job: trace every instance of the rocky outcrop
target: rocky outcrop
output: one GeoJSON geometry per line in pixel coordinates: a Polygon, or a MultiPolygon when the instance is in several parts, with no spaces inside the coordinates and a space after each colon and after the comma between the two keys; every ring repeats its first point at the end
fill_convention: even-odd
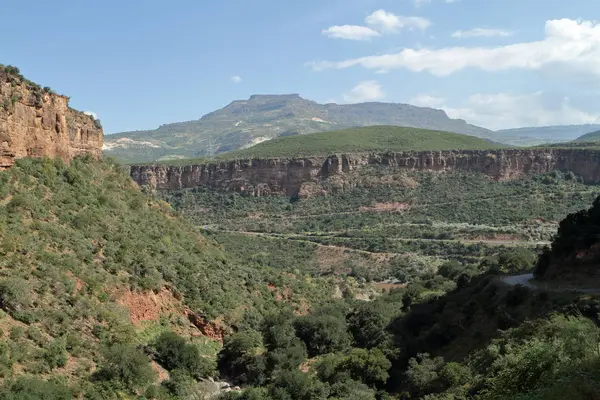
{"type": "Polygon", "coordinates": [[[510,180],[529,174],[545,173],[555,170],[570,170],[589,183],[600,183],[600,151],[583,149],[507,149],[483,151],[442,151],[331,155],[327,157],[318,157],[289,159],[243,160],[182,166],[162,165],[138,165],[130,167],[131,178],[140,185],[156,190],[164,190],[190,188],[204,186],[227,191],[233,191],[255,196],[274,195],[297,196],[306,191],[314,193],[314,187],[338,177],[350,174],[368,166],[379,165],[410,171],[467,171],[483,173],[495,180],[510,180]]]}
{"type": "Polygon", "coordinates": [[[12,166],[16,159],[27,157],[58,157],[67,162],[77,155],[90,154],[96,157],[101,155],[103,140],[103,133],[99,122],[92,117],[68,107],[69,97],[55,94],[48,88],[43,89],[34,83],[24,79],[16,68],[0,66],[0,170],[12,166]]]}

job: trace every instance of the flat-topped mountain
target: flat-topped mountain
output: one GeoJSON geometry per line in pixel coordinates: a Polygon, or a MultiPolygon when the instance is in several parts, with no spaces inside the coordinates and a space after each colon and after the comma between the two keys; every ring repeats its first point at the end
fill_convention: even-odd
{"type": "Polygon", "coordinates": [[[378,125],[389,125],[437,130],[468,134],[483,137],[490,137],[491,131],[467,123],[463,120],[449,118],[444,111],[405,104],[385,103],[378,102],[342,105],[336,104],[321,104],[301,98],[297,93],[287,95],[253,95],[247,100],[234,101],[225,107],[204,116],[199,120],[163,125],[154,130],[117,133],[106,138],[104,152],[125,162],[141,162],[205,156],[249,147],[258,143],[279,137],[327,131],[338,130],[345,128],[378,125]]]}

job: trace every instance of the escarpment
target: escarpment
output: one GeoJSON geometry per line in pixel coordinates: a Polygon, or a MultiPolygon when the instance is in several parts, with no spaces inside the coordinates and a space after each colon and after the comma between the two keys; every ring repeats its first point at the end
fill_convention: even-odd
{"type": "Polygon", "coordinates": [[[484,151],[479,150],[447,151],[404,152],[361,154],[343,154],[324,157],[313,157],[289,159],[241,160],[182,166],[164,165],[136,165],[130,167],[130,175],[138,184],[156,190],[166,190],[199,187],[203,186],[226,191],[234,191],[253,196],[273,195],[292,196],[302,195],[306,192],[315,192],[308,189],[338,178],[350,177],[356,171],[371,166],[385,166],[408,171],[438,171],[442,172],[463,171],[483,173],[495,180],[508,180],[515,179],[527,174],[535,174],[549,172],[555,170],[569,170],[579,176],[587,183],[600,183],[600,150],[576,149],[505,149],[484,151]]]}
{"type": "Polygon", "coordinates": [[[95,157],[102,155],[103,133],[100,123],[92,117],[69,107],[69,98],[52,92],[50,88],[42,88],[38,85],[23,78],[15,67],[4,67],[0,65],[0,169],[4,169],[13,165],[16,159],[27,157],[45,157],[60,158],[67,162],[77,155],[90,154],[95,157]]]}

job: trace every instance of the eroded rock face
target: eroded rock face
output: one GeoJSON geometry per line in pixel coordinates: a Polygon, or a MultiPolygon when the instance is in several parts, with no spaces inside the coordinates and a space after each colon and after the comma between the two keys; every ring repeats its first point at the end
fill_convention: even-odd
{"type": "Polygon", "coordinates": [[[204,186],[226,191],[235,191],[253,196],[276,195],[287,196],[318,195],[320,184],[342,177],[367,166],[377,165],[388,166],[411,171],[467,171],[483,173],[495,180],[508,180],[515,179],[527,174],[545,173],[555,170],[569,170],[580,176],[588,183],[600,183],[600,151],[583,149],[543,149],[537,150],[507,149],[509,150],[410,152],[334,155],[327,157],[318,157],[291,159],[248,160],[181,166],[158,165],[132,166],[130,172],[132,179],[142,186],[146,186],[154,190],[169,190],[204,186]]]}
{"type": "Polygon", "coordinates": [[[101,126],[92,117],[68,107],[69,98],[46,91],[12,73],[8,73],[4,68],[0,68],[0,169],[4,169],[13,165],[16,159],[30,156],[35,157],[58,157],[67,162],[77,155],[90,154],[96,157],[101,155],[103,140],[103,134],[101,126]]]}

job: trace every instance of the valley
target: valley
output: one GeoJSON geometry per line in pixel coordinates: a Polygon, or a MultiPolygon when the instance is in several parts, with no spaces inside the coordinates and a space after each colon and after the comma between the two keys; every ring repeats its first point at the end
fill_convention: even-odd
{"type": "MultiPolygon", "coordinates": [[[[586,141],[531,148],[514,148],[473,136],[415,127],[375,126],[282,137],[209,159],[184,159],[162,163],[124,165],[100,153],[104,141],[100,121],[68,107],[66,99],[25,79],[15,67],[1,67],[0,94],[8,106],[0,108],[1,145],[5,162],[0,178],[0,400],[132,399],[305,400],[404,400],[589,399],[600,394],[600,309],[599,284],[600,151],[595,143],[586,141]]],[[[268,113],[275,98],[256,98],[268,113]]],[[[136,139],[154,140],[141,132],[136,139]]]]}

